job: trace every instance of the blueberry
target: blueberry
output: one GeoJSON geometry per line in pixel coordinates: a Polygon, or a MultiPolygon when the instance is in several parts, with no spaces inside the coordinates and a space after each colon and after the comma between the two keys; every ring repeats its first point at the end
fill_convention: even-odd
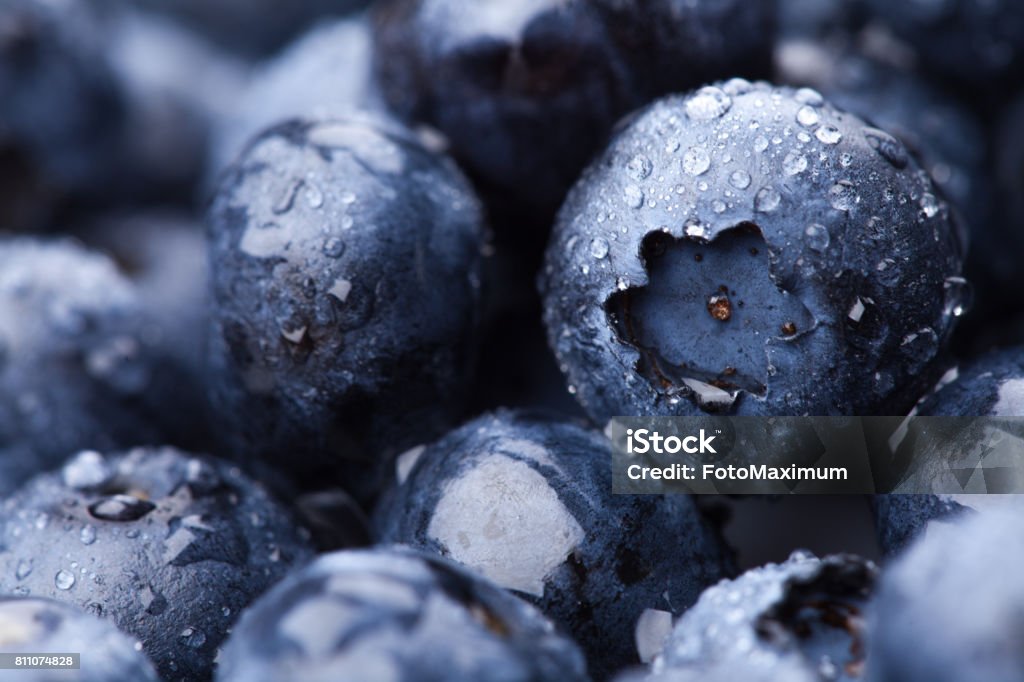
{"type": "Polygon", "coordinates": [[[169,377],[176,375],[175,365],[162,350],[136,288],[117,271],[113,262],[68,240],[47,242],[25,238],[0,239],[0,494],[8,493],[34,473],[59,465],[70,453],[83,448],[113,448],[160,440],[165,431],[164,410],[177,389],[169,377]]]}
{"type": "Polygon", "coordinates": [[[20,163],[22,172],[14,175],[41,175],[40,181],[57,186],[88,191],[102,188],[108,163],[103,158],[117,147],[117,138],[125,117],[124,101],[115,77],[103,53],[103,20],[88,2],[58,5],[35,0],[11,0],[0,6],[0,147],[6,149],[5,161],[20,163]]]}
{"type": "Polygon", "coordinates": [[[729,674],[741,675],[730,679],[800,680],[805,679],[844,680],[859,679],[865,662],[864,611],[874,586],[877,570],[872,563],[851,555],[834,555],[819,559],[805,552],[796,552],[785,562],[752,569],[735,580],[722,582],[706,590],[677,623],[652,666],[656,680],[672,680],[674,671],[695,675],[707,670],[725,680],[729,674]]]}
{"type": "Polygon", "coordinates": [[[375,6],[377,70],[384,97],[401,116],[430,123],[450,138],[454,153],[483,184],[521,209],[524,204],[543,214],[555,209],[575,178],[621,115],[659,95],[739,73],[757,76],[767,63],[773,34],[774,2],[709,1],[696,3],[670,0],[642,3],[626,3],[602,0],[569,3],[513,1],[482,3],[459,0],[392,0],[375,6]]]}
{"type": "Polygon", "coordinates": [[[271,125],[294,117],[344,114],[355,109],[381,109],[371,75],[371,38],[368,20],[361,16],[319,24],[278,54],[256,67],[243,93],[230,104],[230,110],[217,127],[210,162],[213,172],[222,171],[243,149],[248,140],[271,125]]]}
{"type": "Polygon", "coordinates": [[[874,682],[943,682],[957,680],[1024,680],[1024,650],[1020,645],[1024,598],[1024,573],[1013,569],[1024,561],[1024,535],[1019,504],[1016,509],[975,514],[956,522],[935,525],[882,575],[870,622],[870,651],[866,677],[874,682]]]}
{"type": "Polygon", "coordinates": [[[163,385],[149,387],[155,393],[174,396],[175,410],[161,409],[161,419],[165,433],[174,434],[174,443],[179,446],[206,449],[210,442],[207,408],[205,403],[206,355],[202,346],[209,320],[207,297],[209,291],[205,236],[200,221],[181,211],[152,209],[106,215],[76,228],[75,233],[90,246],[109,255],[131,281],[150,325],[146,335],[174,363],[175,371],[157,374],[163,385]]]}
{"type": "Polygon", "coordinates": [[[346,13],[367,5],[369,0],[296,0],[285,4],[269,0],[131,0],[141,7],[166,14],[209,39],[244,56],[253,57],[271,52],[283,46],[298,33],[318,20],[346,13]]]}
{"type": "Polygon", "coordinates": [[[396,547],[328,554],[284,580],[244,613],[222,653],[217,680],[221,682],[256,682],[287,679],[357,681],[385,679],[490,682],[586,681],[584,660],[575,645],[559,634],[539,612],[488,582],[448,562],[396,547]]]}
{"type": "MultiPolygon", "coordinates": [[[[692,603],[703,588],[729,573],[731,560],[688,496],[631,496],[611,494],[610,447],[605,437],[569,422],[525,412],[500,411],[474,420],[432,445],[399,460],[400,484],[378,512],[381,539],[404,543],[454,559],[535,603],[550,617],[571,632],[587,654],[594,678],[605,679],[615,670],[638,660],[636,644],[625,634],[648,622],[665,623],[692,603]]],[[[640,646],[645,648],[648,634],[640,627],[640,646]]]]}
{"type": "Polygon", "coordinates": [[[223,373],[217,396],[224,420],[236,439],[232,449],[245,456],[280,463],[284,470],[320,485],[338,481],[363,501],[374,494],[391,455],[442,432],[457,412],[469,365],[479,294],[479,258],[482,236],[480,209],[465,180],[451,163],[428,151],[409,132],[375,119],[347,117],[318,122],[292,121],[260,135],[224,177],[208,218],[213,287],[212,357],[223,373]]]}
{"type": "Polygon", "coordinates": [[[91,451],[80,452],[58,471],[36,477],[4,502],[0,518],[0,593],[52,598],[73,604],[113,621],[124,631],[138,638],[164,680],[209,680],[218,648],[240,611],[296,564],[311,556],[308,541],[289,516],[262,489],[227,464],[167,448],[147,448],[107,457],[91,451]]]}
{"type": "Polygon", "coordinates": [[[735,80],[659,101],[637,115],[582,176],[560,211],[541,280],[548,338],[581,404],[599,424],[616,415],[682,415],[713,411],[746,414],[905,414],[937,377],[938,359],[962,306],[965,284],[960,275],[962,247],[954,216],[933,183],[897,139],[826,103],[819,93],[735,80]]]}
{"type": "Polygon", "coordinates": [[[983,86],[1004,80],[1011,83],[1024,66],[1024,5],[1014,0],[996,0],[992,2],[979,2],[975,0],[946,0],[923,2],[889,2],[885,0],[867,0],[867,5],[876,18],[887,24],[901,38],[913,46],[920,54],[920,63],[938,78],[945,80],[955,78],[974,86],[983,86]]]}
{"type": "MultiPolygon", "coordinates": [[[[3,635],[0,645],[0,652],[10,654],[80,654],[80,670],[72,674],[80,682],[157,682],[157,676],[148,660],[135,648],[136,643],[121,633],[111,624],[63,603],[46,598],[0,598],[0,631],[3,635]]],[[[51,670],[23,670],[13,673],[13,678],[23,682],[51,682],[64,676],[51,670]]]]}

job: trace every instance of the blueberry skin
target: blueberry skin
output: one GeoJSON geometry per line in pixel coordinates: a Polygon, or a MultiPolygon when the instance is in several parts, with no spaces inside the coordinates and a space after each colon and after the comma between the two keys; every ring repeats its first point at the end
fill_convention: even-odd
{"type": "Polygon", "coordinates": [[[352,17],[318,24],[297,39],[284,50],[256,66],[240,96],[230,104],[228,113],[217,122],[212,143],[210,170],[218,174],[242,152],[250,139],[272,125],[296,117],[346,114],[358,109],[383,111],[371,73],[371,38],[369,22],[363,14],[352,17]]]}
{"type": "MultiPolygon", "coordinates": [[[[135,642],[120,632],[110,623],[83,612],[69,605],[48,599],[30,598],[1,598],[0,603],[0,629],[5,633],[0,652],[22,654],[29,652],[40,654],[64,654],[73,652],[80,654],[80,670],[75,672],[73,679],[83,682],[157,682],[158,678],[149,661],[135,648],[135,642]]],[[[52,682],[58,679],[71,679],[49,670],[20,670],[13,675],[17,680],[27,682],[52,682]]]]}
{"type": "Polygon", "coordinates": [[[974,0],[944,0],[940,2],[888,2],[884,0],[867,0],[867,5],[874,17],[890,26],[895,33],[918,51],[922,66],[931,71],[940,79],[955,78],[974,87],[993,85],[1001,81],[1012,83],[1024,66],[1024,6],[1014,0],[997,0],[993,2],[978,2],[974,0]]]}
{"type": "Polygon", "coordinates": [[[348,117],[319,122],[295,121],[275,127],[256,139],[225,175],[207,217],[213,288],[212,359],[222,377],[215,392],[221,415],[235,439],[231,448],[244,457],[278,463],[301,480],[339,483],[363,501],[375,494],[391,455],[443,432],[457,411],[472,357],[472,343],[479,302],[479,258],[483,235],[479,205],[454,165],[423,147],[409,132],[377,119],[348,117]]]}
{"type": "Polygon", "coordinates": [[[819,559],[809,553],[797,551],[785,562],[751,569],[735,580],[722,582],[706,590],[699,599],[679,620],[652,666],[652,680],[673,680],[672,673],[700,674],[704,669],[720,675],[727,671],[743,671],[742,675],[731,679],[769,679],[786,680],[819,679],[858,679],[865,659],[863,623],[864,611],[874,587],[877,571],[873,563],[852,555],[834,555],[819,559]]]}
{"type": "Polygon", "coordinates": [[[46,241],[23,238],[0,239],[0,495],[7,494],[32,475],[60,465],[69,454],[83,448],[115,448],[162,440],[165,429],[166,404],[174,404],[178,388],[170,379],[178,376],[176,366],[162,350],[154,325],[146,313],[139,291],[119,273],[110,258],[86,250],[71,240],[46,241]]]}
{"type": "MultiPolygon", "coordinates": [[[[777,76],[788,85],[814,87],[835,106],[858,116],[899,139],[929,174],[951,204],[960,211],[962,229],[972,228],[971,250],[979,243],[975,235],[984,240],[984,233],[992,229],[989,224],[993,196],[985,131],[971,110],[903,63],[901,54],[876,50],[872,55],[853,49],[830,49],[826,44],[792,50],[793,41],[784,41],[776,48],[777,76]]],[[[867,29],[861,34],[864,41],[872,29],[867,29]]]]}
{"type": "Polygon", "coordinates": [[[978,416],[1019,417],[1024,416],[1024,347],[1014,347],[990,353],[958,367],[948,375],[944,382],[922,402],[917,412],[922,415],[943,416],[978,416]]]}
{"type": "Polygon", "coordinates": [[[961,245],[954,215],[927,175],[896,138],[826,104],[818,93],[735,80],[662,100],[639,112],[584,174],[561,209],[540,281],[549,341],[578,400],[598,424],[616,415],[693,415],[708,411],[769,415],[905,414],[937,377],[937,359],[962,308],[961,245]]]}
{"type": "Polygon", "coordinates": [[[1024,536],[1020,503],[1014,508],[971,515],[953,523],[935,525],[882,575],[870,622],[870,652],[865,679],[874,682],[943,682],[957,680],[1024,680],[1024,650],[1020,645],[1024,598],[1024,574],[1014,569],[1024,561],[1024,536]]]}
{"type": "Polygon", "coordinates": [[[963,496],[923,494],[885,494],[872,496],[871,506],[875,522],[876,534],[883,553],[888,556],[899,554],[917,537],[925,531],[931,521],[953,519],[966,512],[970,509],[958,500],[965,501],[963,496]]]}
{"type": "Polygon", "coordinates": [[[289,570],[312,556],[307,536],[260,487],[227,464],[167,448],[141,448],[107,458],[89,450],[75,456],[59,471],[38,476],[4,502],[0,530],[0,593],[50,598],[73,604],[113,621],[121,630],[139,639],[164,680],[209,680],[218,648],[240,611],[289,570]]]}
{"type": "MultiPolygon", "coordinates": [[[[603,436],[575,424],[539,414],[504,410],[473,420],[425,449],[412,452],[413,468],[378,510],[379,537],[386,542],[400,542],[456,560],[531,601],[574,636],[586,653],[595,679],[606,679],[616,670],[640,660],[630,636],[644,612],[679,613],[694,601],[702,589],[731,572],[731,557],[687,496],[631,496],[611,494],[610,446],[603,436]]],[[[412,459],[399,462],[408,468],[412,459]]]]}
{"type": "Polygon", "coordinates": [[[592,155],[599,150],[614,122],[622,115],[657,96],[736,74],[759,76],[766,65],[773,36],[774,2],[747,3],[736,0],[703,0],[697,3],[664,0],[642,3],[585,0],[563,3],[516,0],[484,4],[462,0],[393,0],[375,5],[376,68],[383,96],[400,116],[429,123],[442,131],[451,141],[454,154],[489,191],[506,199],[511,206],[549,216],[592,155]]]}
{"type": "Polygon", "coordinates": [[[380,548],[372,550],[338,552],[321,556],[315,562],[289,576],[244,613],[221,655],[217,678],[219,682],[267,682],[286,679],[354,681],[397,678],[409,682],[446,679],[453,682],[584,681],[588,679],[581,652],[532,607],[477,576],[449,562],[402,548],[380,548]]]}

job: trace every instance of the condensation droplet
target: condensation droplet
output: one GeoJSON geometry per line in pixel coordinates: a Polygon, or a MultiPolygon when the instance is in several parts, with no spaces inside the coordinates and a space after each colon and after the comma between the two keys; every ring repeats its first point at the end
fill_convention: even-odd
{"type": "Polygon", "coordinates": [[[806,170],[808,165],[808,161],[805,155],[799,153],[791,150],[783,160],[783,170],[787,175],[792,176],[799,174],[806,170]]]}
{"type": "Polygon", "coordinates": [[[796,118],[797,122],[803,127],[810,128],[818,124],[820,120],[820,117],[817,111],[811,106],[803,106],[797,111],[796,118]]]}
{"type": "Polygon", "coordinates": [[[324,255],[330,258],[338,258],[343,255],[346,247],[345,243],[340,239],[336,237],[332,237],[325,242],[322,249],[324,255]]]}
{"type": "Polygon", "coordinates": [[[731,185],[737,189],[743,190],[749,187],[752,180],[750,174],[742,170],[735,170],[730,176],[729,181],[731,185]]]}
{"type": "Polygon", "coordinates": [[[819,127],[815,133],[815,137],[822,143],[828,145],[833,145],[837,144],[842,140],[843,136],[839,129],[829,124],[826,124],[819,127]]]}
{"type": "Polygon", "coordinates": [[[627,170],[631,177],[637,180],[641,180],[647,178],[653,170],[653,164],[647,156],[640,154],[632,157],[627,164],[627,170]]]}
{"type": "Polygon", "coordinates": [[[830,244],[830,234],[825,226],[817,223],[808,226],[805,230],[805,234],[807,238],[807,245],[813,250],[820,252],[824,252],[830,244]]]}
{"type": "Polygon", "coordinates": [[[839,181],[830,188],[829,193],[829,201],[832,207],[838,210],[848,212],[855,206],[859,199],[855,188],[851,182],[847,181],[839,181]]]}
{"type": "Polygon", "coordinates": [[[80,532],[80,541],[86,545],[90,545],[94,543],[96,539],[96,529],[91,525],[85,525],[80,532]]]}
{"type": "Polygon", "coordinates": [[[722,90],[711,85],[700,89],[686,100],[684,107],[687,116],[693,120],[710,120],[721,117],[732,107],[732,99],[722,90]]]}
{"type": "Polygon", "coordinates": [[[684,155],[682,162],[682,169],[688,174],[694,176],[698,176],[706,172],[710,168],[711,162],[710,156],[706,150],[700,147],[691,147],[684,155]]]}
{"type": "Polygon", "coordinates": [[[797,102],[814,107],[818,107],[822,106],[824,102],[824,98],[818,91],[811,88],[804,87],[797,90],[794,95],[794,98],[797,102]]]}
{"type": "Polygon", "coordinates": [[[590,252],[593,258],[600,260],[603,259],[608,255],[609,249],[609,243],[604,239],[599,237],[592,240],[590,246],[590,252]]]}
{"type": "Polygon", "coordinates": [[[640,187],[633,185],[628,185],[623,189],[625,204],[631,208],[638,209],[643,205],[644,199],[644,194],[640,187]]]}
{"type": "Polygon", "coordinates": [[[71,589],[75,583],[75,577],[73,573],[62,569],[56,574],[54,581],[56,588],[63,591],[66,591],[71,589]]]}
{"type": "Polygon", "coordinates": [[[969,311],[973,303],[973,289],[969,282],[962,277],[954,276],[945,279],[944,284],[944,312],[945,316],[961,317],[969,311]]]}
{"type": "Polygon", "coordinates": [[[778,208],[781,202],[781,196],[778,191],[771,187],[764,187],[758,191],[755,197],[754,207],[756,212],[767,213],[772,212],[778,208]]]}
{"type": "Polygon", "coordinates": [[[940,204],[934,195],[926,192],[922,196],[920,200],[920,205],[922,212],[926,218],[931,218],[938,214],[940,208],[940,204]]]}

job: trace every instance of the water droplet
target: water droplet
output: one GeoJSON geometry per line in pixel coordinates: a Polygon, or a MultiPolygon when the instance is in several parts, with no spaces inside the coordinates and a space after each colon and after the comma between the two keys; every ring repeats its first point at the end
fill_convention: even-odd
{"type": "Polygon", "coordinates": [[[743,190],[750,186],[752,180],[750,174],[742,170],[735,170],[730,176],[729,181],[731,185],[737,189],[743,190]]]}
{"type": "Polygon", "coordinates": [[[318,209],[322,207],[324,202],[324,195],[317,185],[316,185],[308,181],[305,184],[305,189],[304,196],[309,206],[314,209],[318,209]]]}
{"type": "Polygon", "coordinates": [[[837,183],[830,188],[829,193],[829,201],[833,208],[842,211],[849,211],[859,202],[859,197],[854,186],[851,182],[843,180],[837,183]]]}
{"type": "Polygon", "coordinates": [[[803,127],[810,128],[818,124],[820,120],[820,117],[817,111],[811,106],[803,106],[797,111],[796,118],[797,122],[803,127]]]}
{"type": "Polygon", "coordinates": [[[864,129],[864,135],[869,145],[893,166],[900,169],[905,168],[909,161],[906,149],[902,143],[887,132],[874,128],[869,127],[864,129]]]}
{"type": "Polygon", "coordinates": [[[129,495],[117,494],[96,502],[88,507],[90,514],[95,518],[102,520],[120,522],[134,521],[143,517],[155,508],[154,503],[129,495]]]}
{"type": "Polygon", "coordinates": [[[707,236],[707,228],[697,220],[692,219],[687,222],[685,229],[686,236],[690,238],[704,240],[707,236]]]}
{"type": "Polygon", "coordinates": [[[944,279],[944,312],[945,316],[961,317],[969,311],[973,303],[973,289],[969,282],[962,277],[956,276],[944,279]]]}
{"type": "Polygon", "coordinates": [[[637,180],[642,180],[649,176],[653,169],[653,164],[647,156],[639,154],[632,157],[627,164],[627,170],[631,177],[637,180]]]}
{"type": "Polygon", "coordinates": [[[722,116],[732,107],[732,99],[723,90],[712,86],[702,88],[687,99],[684,106],[687,116],[693,120],[711,120],[722,116]]]}
{"type": "Polygon", "coordinates": [[[840,167],[847,168],[851,166],[853,161],[853,156],[849,153],[845,152],[840,155],[839,159],[840,167]]]}
{"type": "Polygon", "coordinates": [[[623,191],[624,193],[624,199],[627,206],[636,209],[642,207],[644,200],[644,194],[640,187],[631,184],[626,186],[623,191]]]}
{"type": "Polygon", "coordinates": [[[828,145],[833,145],[837,144],[842,140],[843,136],[839,129],[829,124],[826,124],[819,127],[815,133],[815,137],[822,143],[828,145]]]}
{"type": "Polygon", "coordinates": [[[772,212],[778,208],[781,202],[781,196],[778,191],[771,187],[764,187],[758,191],[755,197],[754,207],[756,212],[767,213],[772,212]]]}
{"type": "Polygon", "coordinates": [[[769,143],[768,139],[764,136],[759,135],[755,139],[753,145],[754,151],[759,153],[764,151],[769,147],[769,143]]]}
{"type": "Polygon", "coordinates": [[[352,228],[354,224],[354,219],[348,215],[344,215],[340,220],[340,226],[342,230],[347,230],[352,228]]]}
{"type": "Polygon", "coordinates": [[[830,244],[830,234],[825,226],[817,223],[808,226],[805,230],[808,246],[813,250],[820,252],[824,252],[830,244]]]}
{"type": "Polygon", "coordinates": [[[80,532],[80,541],[86,545],[90,545],[94,543],[96,539],[96,529],[91,525],[85,525],[80,532]]]}
{"type": "Polygon", "coordinates": [[[70,488],[78,490],[100,487],[110,480],[114,474],[101,454],[95,451],[87,450],[78,453],[64,466],[61,473],[64,484],[70,488]]]}
{"type": "Polygon", "coordinates": [[[926,192],[921,197],[920,202],[921,210],[926,218],[932,218],[940,211],[940,204],[934,195],[926,192]]]}
{"type": "Polygon", "coordinates": [[[783,160],[783,169],[786,174],[791,176],[799,174],[806,170],[808,163],[806,156],[791,150],[783,160]]]}
{"type": "Polygon", "coordinates": [[[15,574],[17,580],[22,580],[28,577],[32,573],[33,567],[32,560],[22,560],[18,561],[15,574]]]}
{"type": "Polygon", "coordinates": [[[73,573],[62,569],[56,574],[54,581],[56,588],[63,591],[66,591],[72,588],[75,583],[75,577],[73,573]]]}
{"type": "Polygon", "coordinates": [[[804,87],[797,90],[794,95],[794,98],[797,102],[814,107],[818,107],[822,106],[824,102],[824,98],[818,91],[811,88],[804,87]]]}
{"type": "Polygon", "coordinates": [[[616,281],[616,288],[620,291],[624,291],[629,288],[629,280],[620,276],[616,281]]]}
{"type": "Polygon", "coordinates": [[[604,239],[599,237],[592,240],[590,246],[590,252],[593,258],[600,260],[603,259],[608,255],[609,249],[609,243],[604,239]]]}
{"type": "Polygon", "coordinates": [[[682,169],[688,174],[694,176],[698,176],[706,172],[709,168],[711,164],[710,156],[704,148],[700,147],[691,147],[684,155],[682,162],[682,169]]]}
{"type": "Polygon", "coordinates": [[[346,246],[342,240],[336,237],[332,237],[325,242],[322,248],[322,251],[324,255],[330,258],[339,258],[344,254],[346,246]]]}
{"type": "Polygon", "coordinates": [[[206,635],[202,630],[192,627],[187,627],[180,633],[179,638],[181,639],[182,643],[191,648],[197,649],[203,646],[206,641],[206,635]]]}
{"type": "Polygon", "coordinates": [[[712,204],[712,209],[716,214],[720,214],[726,211],[727,205],[723,201],[719,200],[714,200],[712,204]]]}

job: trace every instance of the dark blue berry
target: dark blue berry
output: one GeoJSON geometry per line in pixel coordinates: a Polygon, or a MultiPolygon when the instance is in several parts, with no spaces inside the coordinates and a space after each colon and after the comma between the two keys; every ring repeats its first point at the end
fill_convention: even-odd
{"type": "Polygon", "coordinates": [[[953,214],[928,176],[893,136],[831,106],[813,89],[794,90],[736,80],[659,101],[633,118],[577,183],[560,212],[541,279],[548,338],[579,401],[599,424],[618,414],[698,414],[709,411],[745,414],[904,414],[937,377],[938,359],[962,306],[964,281],[959,277],[963,247],[953,214]]]}
{"type": "Polygon", "coordinates": [[[851,555],[835,555],[819,559],[805,552],[796,552],[785,562],[751,569],[735,580],[724,581],[706,590],[677,623],[654,662],[652,681],[670,682],[678,672],[681,680],[701,679],[768,680],[859,680],[870,651],[866,650],[865,610],[874,587],[877,570],[872,563],[851,555]],[[700,677],[706,670],[710,677],[700,677]]]}
{"type": "Polygon", "coordinates": [[[208,217],[213,286],[212,355],[221,372],[217,394],[222,417],[238,454],[278,463],[295,477],[323,485],[338,482],[362,499],[373,496],[392,455],[442,432],[458,412],[472,355],[471,343],[478,309],[481,217],[477,202],[455,165],[426,149],[411,133],[377,119],[345,118],[313,122],[296,121],[276,127],[255,140],[222,180],[208,217]]]}
{"type": "Polygon", "coordinates": [[[268,682],[289,679],[328,679],[340,682],[397,679],[413,682],[440,680],[455,682],[582,682],[588,680],[583,659],[575,645],[558,633],[538,611],[488,582],[448,562],[404,549],[384,549],[330,553],[289,576],[245,613],[223,651],[217,678],[221,682],[268,682]]]}
{"type": "Polygon", "coordinates": [[[295,526],[294,521],[258,486],[227,464],[167,448],[148,448],[108,457],[89,451],[77,454],[60,470],[34,478],[4,502],[0,516],[0,592],[44,597],[70,603],[111,620],[127,633],[137,637],[165,680],[210,680],[217,651],[239,612],[296,564],[312,556],[307,536],[295,526]]]}
{"type": "Polygon", "coordinates": [[[955,522],[930,525],[928,533],[885,571],[881,579],[869,625],[871,635],[866,678],[875,682],[951,682],[965,680],[1024,681],[1024,650],[1020,646],[1020,624],[1024,618],[1024,573],[1011,569],[1024,561],[1024,530],[1019,502],[1011,509],[974,514],[955,522]]]}
{"type": "Polygon", "coordinates": [[[573,634],[588,656],[592,673],[603,680],[620,667],[639,661],[631,635],[641,621],[670,619],[690,605],[703,588],[728,574],[732,559],[687,496],[632,496],[612,494],[609,442],[602,436],[571,423],[528,413],[501,411],[470,422],[438,442],[399,461],[401,482],[379,512],[380,537],[386,541],[404,543],[457,560],[499,584],[524,596],[573,634]]]}
{"type": "Polygon", "coordinates": [[[522,209],[524,204],[542,213],[552,212],[587,161],[599,148],[618,117],[659,95],[739,73],[757,76],[767,67],[773,34],[774,2],[749,3],[732,0],[693,3],[673,0],[633,3],[593,0],[566,3],[513,1],[485,4],[460,0],[393,0],[376,6],[376,66],[384,96],[401,116],[433,124],[449,138],[456,156],[486,186],[522,209]]]}
{"type": "MultiPolygon", "coordinates": [[[[117,630],[112,624],[64,603],[47,599],[7,597],[0,600],[0,632],[4,632],[0,644],[0,653],[17,655],[32,654],[66,655],[72,652],[79,655],[80,669],[68,674],[80,682],[157,682],[158,678],[151,664],[137,648],[138,644],[117,630]]],[[[53,670],[23,668],[6,674],[20,682],[52,682],[65,675],[53,670]]]]}

